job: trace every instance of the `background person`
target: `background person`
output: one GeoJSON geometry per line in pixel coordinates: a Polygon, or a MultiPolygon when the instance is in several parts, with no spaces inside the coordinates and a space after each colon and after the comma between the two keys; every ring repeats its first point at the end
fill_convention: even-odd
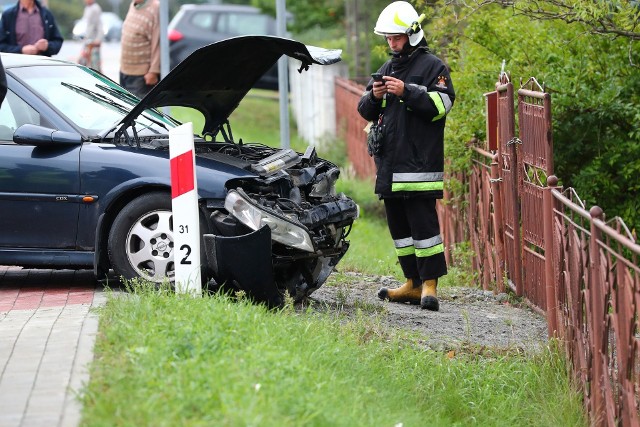
{"type": "Polygon", "coordinates": [[[437,295],[437,279],[447,273],[444,250],[436,208],[436,199],[443,198],[444,154],[444,132],[446,117],[453,104],[455,95],[448,69],[443,62],[429,51],[417,12],[408,2],[396,1],[387,6],[380,14],[373,32],[385,36],[393,56],[377,71],[384,76],[379,83],[371,80],[358,104],[358,111],[364,119],[378,122],[382,114],[382,148],[374,157],[376,168],[375,192],[384,202],[388,226],[400,264],[407,281],[397,289],[381,288],[378,294],[380,298],[396,302],[419,303],[422,308],[435,311],[440,310],[437,295]]]}
{"type": "Polygon", "coordinates": [[[159,14],[159,0],[132,0],[122,27],[120,69],[120,85],[139,97],[145,96],[159,80],[160,74],[160,37],[159,14]]]}
{"type": "Polygon", "coordinates": [[[86,22],[86,28],[83,48],[80,57],[79,63],[99,71],[101,70],[101,61],[100,48],[103,36],[103,28],[101,18],[102,10],[99,4],[94,0],[84,0],[85,6],[82,19],[86,22]]]}
{"type": "Polygon", "coordinates": [[[0,51],[5,52],[49,56],[57,54],[61,48],[63,40],[52,13],[37,0],[20,0],[16,4],[3,12],[0,21],[0,51]]]}

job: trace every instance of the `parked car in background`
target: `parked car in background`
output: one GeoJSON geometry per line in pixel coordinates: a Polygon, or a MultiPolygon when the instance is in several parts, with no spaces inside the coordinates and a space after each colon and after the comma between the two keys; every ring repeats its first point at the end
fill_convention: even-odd
{"type": "MultiPolygon", "coordinates": [[[[277,35],[276,20],[272,17],[261,12],[258,8],[242,5],[208,4],[187,4],[181,6],[178,12],[170,22],[168,28],[170,65],[172,69],[198,48],[222,40],[243,35],[277,35]]],[[[277,66],[273,65],[256,83],[256,87],[267,89],[278,89],[278,83],[277,66]]]]}
{"type": "MultiPolygon", "coordinates": [[[[119,41],[121,38],[122,25],[123,21],[115,12],[102,12],[101,18],[104,34],[104,41],[119,41]]],[[[86,23],[84,19],[78,19],[75,24],[72,31],[72,37],[76,40],[81,40],[84,38],[86,30],[86,23]]]]}
{"type": "Polygon", "coordinates": [[[72,62],[32,55],[2,54],[9,89],[0,110],[0,265],[15,265],[30,268],[94,268],[99,278],[111,271],[128,279],[139,277],[158,283],[174,279],[175,263],[201,265],[206,287],[244,290],[250,296],[273,305],[280,304],[287,293],[299,302],[323,284],[350,245],[346,239],[359,210],[353,200],[334,189],[340,170],[331,161],[318,157],[312,147],[301,153],[234,138],[229,117],[254,84],[283,54],[301,61],[303,66],[332,64],[340,59],[340,51],[314,48],[292,40],[263,36],[231,38],[199,49],[170,72],[141,100],[98,72],[72,62]],[[194,136],[200,229],[204,246],[201,259],[194,259],[188,246],[174,247],[171,169],[169,155],[169,131],[182,124],[157,109],[168,105],[195,108],[205,117],[204,128],[194,136]],[[248,63],[252,65],[241,73],[236,70],[248,63]]]}

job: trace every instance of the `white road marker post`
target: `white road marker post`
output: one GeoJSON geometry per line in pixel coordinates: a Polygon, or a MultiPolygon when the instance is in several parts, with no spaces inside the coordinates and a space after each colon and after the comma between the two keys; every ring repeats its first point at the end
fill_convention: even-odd
{"type": "Polygon", "coordinates": [[[202,296],[201,279],[200,232],[194,143],[192,122],[188,122],[169,131],[169,144],[172,200],[173,229],[174,247],[175,289],[177,293],[190,293],[196,296],[202,296]]]}

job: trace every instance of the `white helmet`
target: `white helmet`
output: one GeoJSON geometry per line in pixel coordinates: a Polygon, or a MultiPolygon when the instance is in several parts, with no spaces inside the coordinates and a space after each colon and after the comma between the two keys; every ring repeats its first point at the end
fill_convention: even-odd
{"type": "Polygon", "coordinates": [[[415,46],[424,38],[424,33],[419,24],[420,18],[411,4],[405,1],[395,1],[387,6],[380,14],[377,21],[374,29],[374,33],[379,35],[402,34],[409,34],[409,42],[411,46],[415,46]],[[413,26],[417,23],[417,27],[413,26]],[[413,28],[413,32],[409,30],[413,28]]]}

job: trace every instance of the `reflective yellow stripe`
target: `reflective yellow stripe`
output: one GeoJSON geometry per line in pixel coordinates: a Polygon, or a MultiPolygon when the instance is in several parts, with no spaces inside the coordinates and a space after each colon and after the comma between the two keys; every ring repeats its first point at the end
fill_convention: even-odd
{"type": "Polygon", "coordinates": [[[396,10],[396,12],[394,16],[394,23],[400,26],[407,27],[409,27],[409,25],[405,23],[400,19],[399,14],[396,10]]]}
{"type": "Polygon", "coordinates": [[[443,190],[443,181],[436,181],[432,182],[406,182],[392,183],[392,192],[401,191],[426,191],[443,190]]]}
{"type": "Polygon", "coordinates": [[[392,176],[392,182],[428,182],[443,181],[444,176],[444,172],[395,172],[392,176]]]}
{"type": "Polygon", "coordinates": [[[409,247],[397,248],[396,249],[396,255],[398,256],[402,256],[413,255],[415,252],[414,246],[407,246],[409,247]]]}
{"type": "Polygon", "coordinates": [[[444,104],[438,92],[428,92],[429,95],[433,101],[438,111],[438,115],[432,119],[432,121],[436,121],[445,116],[446,112],[446,109],[444,104]]]}
{"type": "Polygon", "coordinates": [[[443,253],[444,251],[444,246],[443,244],[439,244],[432,247],[424,249],[416,249],[415,253],[417,257],[427,257],[432,256],[439,253],[443,253]]]}

